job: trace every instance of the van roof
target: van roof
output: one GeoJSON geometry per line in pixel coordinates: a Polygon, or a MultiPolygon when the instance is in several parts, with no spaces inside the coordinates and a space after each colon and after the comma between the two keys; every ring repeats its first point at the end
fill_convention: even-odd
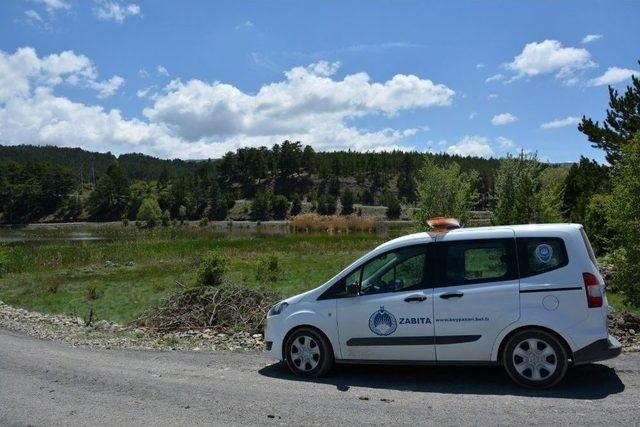
{"type": "MultiPolygon", "coordinates": [[[[471,239],[475,233],[481,233],[485,236],[493,232],[497,232],[509,230],[514,232],[516,237],[527,234],[525,235],[529,237],[538,235],[548,237],[550,233],[555,233],[570,232],[578,230],[583,226],[579,224],[554,223],[550,224],[526,224],[497,226],[479,227],[461,228],[448,231],[447,234],[459,236],[463,236],[468,235],[471,239]]],[[[390,246],[394,246],[400,243],[426,243],[433,242],[435,233],[420,232],[402,236],[382,244],[379,248],[390,246]]]]}

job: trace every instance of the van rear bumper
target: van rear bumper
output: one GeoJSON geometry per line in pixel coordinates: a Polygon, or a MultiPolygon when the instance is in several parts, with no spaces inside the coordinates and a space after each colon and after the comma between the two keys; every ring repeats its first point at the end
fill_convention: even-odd
{"type": "Polygon", "coordinates": [[[574,352],[573,359],[573,364],[577,365],[606,360],[609,359],[614,358],[620,355],[622,350],[622,344],[613,336],[608,334],[608,337],[604,339],[598,340],[574,352]]]}

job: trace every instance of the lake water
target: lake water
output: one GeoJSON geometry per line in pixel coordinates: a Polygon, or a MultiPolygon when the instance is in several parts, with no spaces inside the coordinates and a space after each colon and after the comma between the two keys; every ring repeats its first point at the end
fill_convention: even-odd
{"type": "MultiPolygon", "coordinates": [[[[58,225],[15,228],[0,228],[0,244],[50,242],[54,241],[63,242],[99,241],[117,239],[135,239],[142,231],[137,230],[133,224],[126,228],[121,227],[120,224],[114,225],[103,225],[95,224],[58,225]]],[[[185,227],[183,231],[189,233],[208,233],[212,236],[272,236],[285,235],[293,232],[287,221],[272,221],[258,225],[254,222],[236,221],[230,227],[228,222],[211,222],[205,230],[193,224],[185,227]]],[[[412,231],[404,224],[395,224],[390,226],[388,224],[376,228],[376,233],[380,235],[388,235],[393,229],[393,234],[406,234],[412,231]]],[[[171,232],[171,228],[163,228],[164,232],[171,232]]]]}

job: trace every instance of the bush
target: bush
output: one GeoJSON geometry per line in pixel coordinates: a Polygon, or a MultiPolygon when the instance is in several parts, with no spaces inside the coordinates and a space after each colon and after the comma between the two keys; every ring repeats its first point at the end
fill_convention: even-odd
{"type": "Polygon", "coordinates": [[[603,255],[610,247],[611,241],[614,232],[610,227],[608,223],[608,216],[610,215],[611,203],[611,195],[595,194],[589,200],[584,210],[584,220],[583,224],[587,233],[594,250],[599,255],[603,255]]]}
{"type": "Polygon", "coordinates": [[[317,210],[318,214],[323,215],[331,215],[335,214],[336,210],[336,199],[333,195],[327,194],[322,194],[318,199],[318,205],[317,210]]]}
{"type": "Polygon", "coordinates": [[[282,272],[282,269],[280,265],[280,261],[278,256],[274,254],[269,254],[258,259],[256,266],[256,279],[263,282],[265,281],[269,282],[273,282],[277,280],[282,272]]]}
{"type": "Polygon", "coordinates": [[[615,164],[612,176],[612,188],[613,186],[609,223],[616,232],[613,244],[618,248],[620,255],[619,261],[615,263],[615,270],[614,277],[619,286],[623,290],[626,303],[640,307],[640,133],[637,133],[632,140],[622,148],[621,159],[615,164]]]}
{"type": "Polygon", "coordinates": [[[222,283],[223,277],[227,270],[229,260],[226,256],[222,255],[215,251],[211,251],[205,255],[205,256],[201,262],[197,274],[197,285],[202,286],[217,286],[222,283]]]}
{"type": "Polygon", "coordinates": [[[261,221],[269,219],[270,213],[270,209],[269,196],[265,193],[260,192],[256,194],[251,204],[251,211],[250,216],[253,221],[261,221]]]}
{"type": "Polygon", "coordinates": [[[464,223],[468,217],[468,213],[475,204],[478,197],[475,189],[479,176],[476,171],[462,172],[459,163],[449,162],[439,165],[429,156],[425,156],[423,165],[418,174],[417,189],[419,196],[418,209],[416,213],[416,219],[421,227],[425,227],[428,219],[433,217],[442,216],[454,217],[459,219],[464,223]]]}
{"type": "Polygon", "coordinates": [[[185,206],[184,205],[180,205],[178,211],[178,218],[180,219],[180,223],[183,224],[184,224],[184,220],[186,219],[187,215],[187,210],[185,206]]]}
{"type": "Polygon", "coordinates": [[[354,207],[353,209],[354,198],[353,193],[349,189],[345,189],[340,198],[342,208],[341,209],[341,215],[349,215],[353,213],[354,207]]]}
{"type": "Polygon", "coordinates": [[[291,195],[291,205],[290,216],[294,216],[299,214],[301,212],[302,208],[302,203],[300,195],[297,193],[295,193],[291,195]]]}
{"type": "Polygon", "coordinates": [[[136,220],[145,222],[148,227],[152,227],[156,225],[160,218],[162,214],[161,210],[157,201],[155,198],[148,197],[148,198],[143,199],[139,208],[136,216],[136,220]]]}
{"type": "Polygon", "coordinates": [[[283,195],[275,195],[271,201],[271,211],[275,219],[282,219],[286,218],[287,212],[289,208],[289,202],[287,198],[283,195]]]}
{"type": "Polygon", "coordinates": [[[207,227],[209,223],[209,219],[205,216],[200,219],[199,224],[200,227],[207,227]]]}
{"type": "Polygon", "coordinates": [[[9,255],[8,250],[4,247],[0,246],[0,277],[3,277],[8,271],[9,259],[9,255]]]}
{"type": "Polygon", "coordinates": [[[164,210],[166,211],[163,211],[160,219],[163,226],[165,226],[165,227],[169,225],[171,220],[169,211],[168,210],[164,210]]]}
{"type": "Polygon", "coordinates": [[[401,214],[401,206],[399,200],[393,195],[388,195],[386,199],[386,203],[387,209],[386,215],[388,219],[398,219],[401,214]]]}

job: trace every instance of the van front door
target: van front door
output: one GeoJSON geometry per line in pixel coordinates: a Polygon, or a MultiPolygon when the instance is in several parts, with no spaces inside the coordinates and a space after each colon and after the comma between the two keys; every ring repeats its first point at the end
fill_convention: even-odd
{"type": "Polygon", "coordinates": [[[404,360],[431,361],[435,360],[432,290],[427,288],[425,269],[427,262],[427,244],[402,248],[387,252],[372,259],[350,274],[346,282],[360,282],[360,295],[338,299],[337,307],[339,336],[342,358],[348,360],[404,360]]]}
{"type": "Polygon", "coordinates": [[[437,361],[489,361],[493,345],[498,334],[506,327],[517,320],[520,314],[518,273],[514,233],[509,230],[497,232],[493,231],[490,239],[456,240],[454,235],[444,237],[442,242],[436,244],[439,265],[434,292],[435,341],[437,361]]]}

